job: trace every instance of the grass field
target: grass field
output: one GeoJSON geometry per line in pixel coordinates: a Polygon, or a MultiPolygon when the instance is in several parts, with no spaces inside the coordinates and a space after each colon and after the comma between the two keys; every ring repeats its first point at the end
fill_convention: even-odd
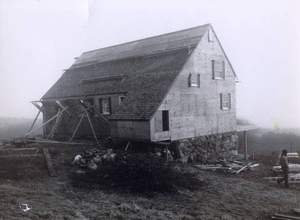
{"type": "MultiPolygon", "coordinates": [[[[238,174],[220,173],[200,170],[190,165],[178,163],[175,167],[182,172],[189,172],[195,174],[202,187],[192,190],[183,188],[171,193],[156,193],[152,194],[132,193],[126,191],[94,187],[76,188],[72,182],[72,173],[85,170],[71,164],[75,157],[85,149],[90,149],[96,147],[105,148],[105,144],[96,145],[89,145],[85,142],[80,145],[48,144],[31,144],[26,147],[38,149],[25,151],[21,155],[10,157],[9,154],[19,154],[2,149],[0,156],[0,219],[125,219],[265,219],[269,219],[272,214],[278,213],[292,215],[292,208],[299,208],[299,198],[300,186],[294,184],[288,189],[273,182],[266,182],[263,177],[274,175],[269,171],[272,166],[270,155],[272,151],[279,150],[283,147],[288,148],[292,139],[295,151],[298,147],[299,136],[298,131],[275,131],[263,129],[259,129],[249,133],[249,150],[256,152],[262,152],[266,155],[258,157],[253,163],[261,163],[257,170],[242,172],[238,174]],[[49,176],[41,148],[48,148],[52,159],[53,164],[58,176],[53,178],[49,176]],[[31,209],[25,212],[21,204],[28,204],[31,209]],[[33,154],[34,151],[35,156],[26,157],[26,154],[33,154]]],[[[0,138],[12,138],[21,135],[28,130],[33,120],[25,119],[6,119],[0,118],[0,138]]]]}
{"type": "MultiPolygon", "coordinates": [[[[48,148],[58,177],[49,177],[43,156],[30,157],[1,158],[0,193],[0,219],[123,219],[181,219],[270,219],[270,216],[276,213],[291,215],[293,208],[298,208],[300,200],[298,195],[300,191],[299,186],[294,185],[287,189],[282,185],[272,182],[266,182],[262,177],[272,175],[269,170],[271,166],[263,164],[259,161],[251,161],[255,163],[260,162],[260,165],[257,170],[242,172],[238,174],[221,173],[217,172],[200,170],[190,165],[178,163],[175,168],[183,172],[195,173],[202,187],[194,190],[181,189],[171,193],[156,193],[149,195],[141,193],[131,193],[127,191],[91,187],[77,188],[71,184],[70,174],[79,170],[84,172],[84,169],[71,164],[75,155],[79,154],[84,148],[88,150],[96,146],[83,144],[81,145],[33,144],[30,148],[48,148]],[[31,209],[25,212],[21,204],[27,204],[31,209]]],[[[37,154],[42,154],[40,149],[37,154]]]]}

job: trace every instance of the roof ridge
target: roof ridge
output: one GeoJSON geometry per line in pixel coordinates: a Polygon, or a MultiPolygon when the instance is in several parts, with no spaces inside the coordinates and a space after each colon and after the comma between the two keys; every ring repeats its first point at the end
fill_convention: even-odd
{"type": "Polygon", "coordinates": [[[183,32],[189,30],[195,29],[201,27],[207,26],[211,26],[211,24],[209,23],[206,24],[194,27],[188,28],[181,30],[176,31],[163,34],[157,35],[151,37],[147,37],[142,39],[130,41],[128,42],[122,43],[115,45],[105,47],[97,49],[84,52],[82,53],[84,54],[97,51],[104,49],[117,47],[119,46],[128,44],[141,41],[150,39],[162,36],[173,35],[171,34],[183,32]]]}
{"type": "MultiPolygon", "coordinates": [[[[66,70],[72,69],[70,70],[83,68],[87,67],[103,63],[114,62],[131,58],[137,58],[153,56],[158,56],[162,54],[166,54],[171,53],[178,51],[184,50],[184,49],[189,47],[187,46],[182,46],[184,47],[179,47],[175,49],[171,49],[162,51],[158,51],[153,53],[148,54],[144,54],[136,56],[129,56],[122,58],[113,59],[102,61],[99,62],[99,61],[89,63],[85,65],[79,65],[77,64],[79,66],[74,66],[75,64],[74,64],[68,69],[66,70]]],[[[195,46],[198,44],[192,44],[188,46],[195,46]]]]}

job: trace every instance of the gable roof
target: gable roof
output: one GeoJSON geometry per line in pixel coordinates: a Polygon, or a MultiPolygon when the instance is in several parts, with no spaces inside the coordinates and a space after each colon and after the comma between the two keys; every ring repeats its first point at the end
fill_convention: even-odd
{"type": "Polygon", "coordinates": [[[175,50],[181,48],[196,45],[207,30],[210,24],[200,26],[196,27],[178,31],[161,35],[143,39],[122,44],[91,51],[86,52],[81,55],[71,67],[71,68],[75,68],[107,61],[147,55],[175,50]]]}
{"type": "Polygon", "coordinates": [[[127,43],[83,53],[75,62],[49,90],[42,98],[42,101],[56,99],[82,98],[95,95],[116,94],[126,94],[126,97],[120,106],[116,107],[115,112],[110,119],[115,120],[150,120],[162,101],[178,74],[181,70],[189,57],[190,47],[194,48],[200,41],[211,25],[207,24],[202,26],[192,28],[127,43]]]}

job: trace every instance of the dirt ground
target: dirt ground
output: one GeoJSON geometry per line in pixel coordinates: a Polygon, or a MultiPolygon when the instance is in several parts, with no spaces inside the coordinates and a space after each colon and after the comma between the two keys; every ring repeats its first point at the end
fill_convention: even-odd
{"type": "MultiPolygon", "coordinates": [[[[273,182],[267,181],[262,178],[274,174],[269,170],[272,166],[261,163],[257,170],[249,170],[237,174],[233,174],[214,171],[201,170],[190,165],[178,163],[178,168],[183,170],[197,173],[199,180],[204,183],[201,189],[196,191],[181,190],[174,194],[164,194],[158,193],[151,196],[126,193],[112,190],[80,189],[73,188],[70,184],[68,177],[69,172],[79,170],[76,166],[71,164],[75,156],[85,148],[90,149],[96,147],[91,145],[33,144],[27,147],[40,149],[35,152],[36,156],[6,157],[0,156],[0,219],[271,219],[271,215],[277,213],[289,215],[293,215],[292,208],[300,208],[300,185],[291,185],[290,189],[273,182]],[[49,176],[42,152],[41,147],[48,147],[58,177],[49,176]],[[31,209],[25,212],[21,204],[27,204],[31,209]]],[[[21,154],[33,154],[25,151],[21,154]]],[[[261,161],[252,161],[256,163],[261,161]]]]}

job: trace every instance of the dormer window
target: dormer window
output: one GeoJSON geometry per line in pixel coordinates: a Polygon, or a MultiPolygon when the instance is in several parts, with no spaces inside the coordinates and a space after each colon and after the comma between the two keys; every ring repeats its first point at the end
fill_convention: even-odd
{"type": "Polygon", "coordinates": [[[225,79],[225,63],[224,61],[212,60],[212,75],[213,79],[225,79]]]}
{"type": "Polygon", "coordinates": [[[200,87],[200,74],[190,73],[189,78],[189,87],[200,87]]]}

